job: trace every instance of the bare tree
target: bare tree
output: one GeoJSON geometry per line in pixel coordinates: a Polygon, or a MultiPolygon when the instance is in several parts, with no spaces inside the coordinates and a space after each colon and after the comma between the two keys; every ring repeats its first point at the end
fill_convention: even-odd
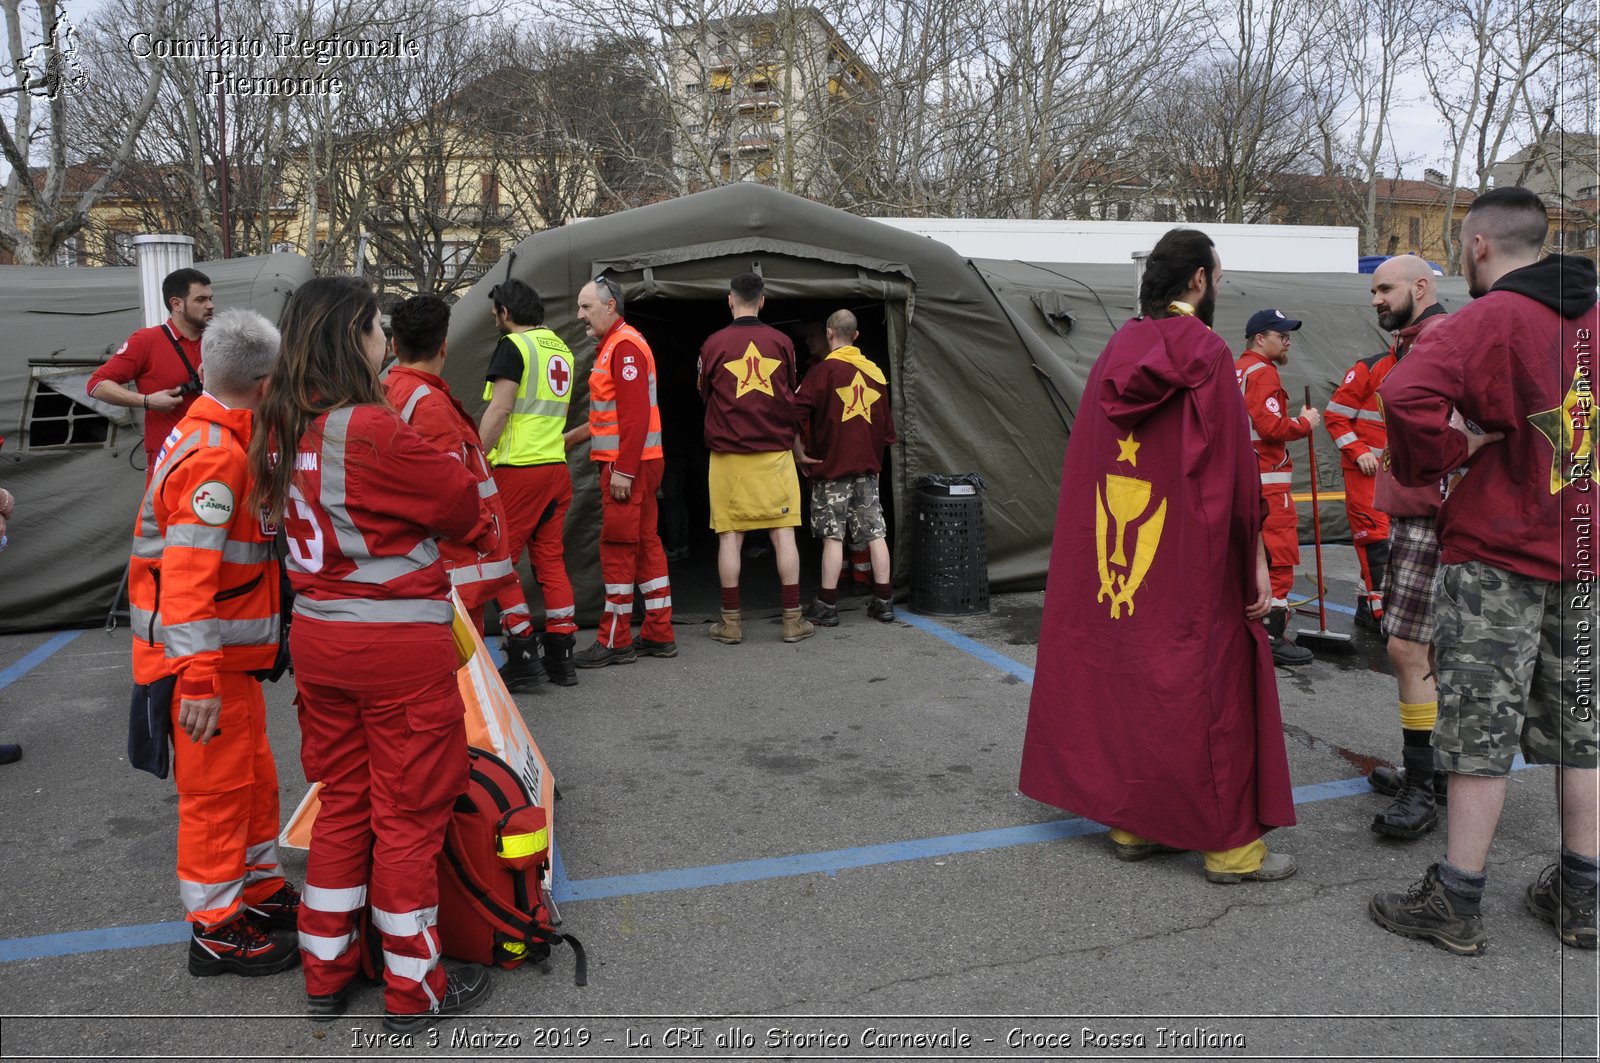
{"type": "Polygon", "coordinates": [[[1448,193],[1443,209],[1442,227],[1451,269],[1459,269],[1459,249],[1453,221],[1458,200],[1456,189],[1469,173],[1478,192],[1487,190],[1491,165],[1518,139],[1532,140],[1537,129],[1530,127],[1529,90],[1574,47],[1593,50],[1592,24],[1588,36],[1572,33],[1580,0],[1424,0],[1413,8],[1417,31],[1425,40],[1420,52],[1430,99],[1443,120],[1449,156],[1448,193]]]}
{"type": "MultiPolygon", "coordinates": [[[[9,171],[0,192],[0,249],[10,252],[19,264],[48,262],[59,248],[83,228],[93,208],[128,167],[163,82],[163,68],[154,65],[135,80],[119,117],[118,135],[94,161],[98,176],[82,190],[68,191],[68,167],[77,159],[70,143],[72,118],[89,93],[97,90],[82,71],[74,44],[74,28],[64,20],[57,0],[32,0],[37,23],[31,22],[21,0],[0,0],[5,19],[6,57],[5,84],[0,89],[0,149],[9,171]],[[18,205],[26,200],[29,218],[27,232],[18,225],[18,205]]],[[[188,0],[165,6],[140,0],[148,25],[162,35],[189,13],[188,0]]]]}

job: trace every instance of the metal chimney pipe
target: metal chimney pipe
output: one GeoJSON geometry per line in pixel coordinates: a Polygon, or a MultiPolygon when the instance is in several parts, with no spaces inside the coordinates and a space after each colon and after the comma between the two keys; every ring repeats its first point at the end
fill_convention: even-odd
{"type": "Polygon", "coordinates": [[[145,328],[161,325],[169,316],[161,292],[162,281],[173,271],[194,265],[194,239],[188,236],[174,235],[142,234],[133,238],[139,264],[141,300],[145,328]]]}

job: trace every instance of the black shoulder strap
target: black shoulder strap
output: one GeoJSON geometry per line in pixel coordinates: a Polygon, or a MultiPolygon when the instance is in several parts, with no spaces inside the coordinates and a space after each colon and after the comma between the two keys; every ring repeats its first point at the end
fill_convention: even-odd
{"type": "Polygon", "coordinates": [[[199,375],[188,358],[181,344],[168,326],[164,323],[160,326],[188,372],[191,382],[198,387],[201,386],[199,375]]]}

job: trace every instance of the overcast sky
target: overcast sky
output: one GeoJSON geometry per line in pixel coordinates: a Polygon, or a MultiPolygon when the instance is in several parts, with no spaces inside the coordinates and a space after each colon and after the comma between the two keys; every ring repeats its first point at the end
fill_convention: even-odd
{"type": "MultiPolygon", "coordinates": [[[[1383,170],[1386,176],[1393,176],[1393,154],[1397,148],[1403,162],[1400,177],[1421,179],[1423,168],[1434,167],[1448,174],[1449,167],[1446,152],[1446,128],[1427,100],[1425,83],[1419,73],[1403,80],[1397,91],[1402,100],[1391,111],[1393,144],[1385,152],[1383,170]]],[[[108,0],[62,0],[68,22],[89,19],[108,0]]],[[[1461,174],[1461,184],[1473,185],[1475,174],[1461,174]]],[[[1513,144],[1502,154],[1509,155],[1518,148],[1513,144]]],[[[205,30],[197,30],[197,36],[205,34],[205,30]]]]}

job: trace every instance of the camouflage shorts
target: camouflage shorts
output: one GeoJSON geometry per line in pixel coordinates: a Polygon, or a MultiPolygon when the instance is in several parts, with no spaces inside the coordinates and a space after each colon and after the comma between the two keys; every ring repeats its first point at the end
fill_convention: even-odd
{"type": "Polygon", "coordinates": [[[819,538],[845,540],[847,528],[849,542],[862,545],[886,537],[886,527],[879,495],[879,474],[863,474],[839,479],[818,481],[812,485],[810,516],[812,533],[819,538]]]}
{"type": "Polygon", "coordinates": [[[1587,585],[1550,583],[1509,572],[1478,561],[1441,565],[1436,576],[1434,602],[1439,714],[1432,741],[1441,768],[1468,775],[1499,776],[1507,773],[1519,748],[1529,763],[1556,764],[1571,768],[1593,769],[1600,765],[1593,673],[1595,612],[1587,585]]]}

